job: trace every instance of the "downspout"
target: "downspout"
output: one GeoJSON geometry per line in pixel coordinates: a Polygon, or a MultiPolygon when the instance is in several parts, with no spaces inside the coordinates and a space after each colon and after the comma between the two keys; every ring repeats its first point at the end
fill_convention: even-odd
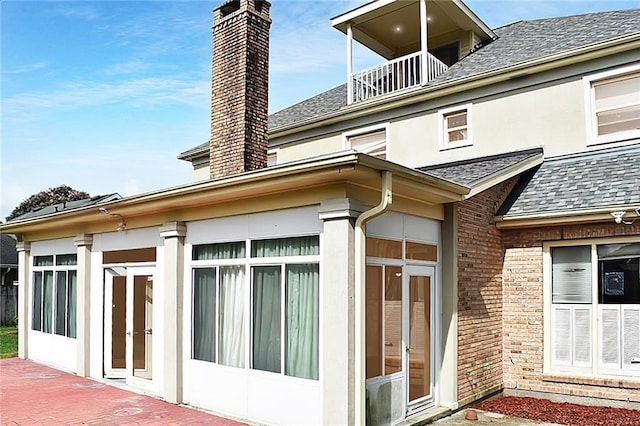
{"type": "Polygon", "coordinates": [[[392,171],[382,171],[382,178],[381,199],[378,205],[364,212],[355,221],[355,259],[356,263],[354,288],[355,294],[355,334],[354,338],[355,366],[355,425],[366,425],[365,389],[366,371],[366,353],[365,340],[366,332],[365,323],[366,319],[365,314],[366,297],[365,292],[366,254],[366,236],[364,227],[368,221],[384,213],[392,202],[392,171]]]}

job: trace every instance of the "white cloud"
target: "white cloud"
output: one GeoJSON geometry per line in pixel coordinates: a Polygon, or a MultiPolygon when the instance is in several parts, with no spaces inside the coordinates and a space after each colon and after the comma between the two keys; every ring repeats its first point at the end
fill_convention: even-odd
{"type": "Polygon", "coordinates": [[[45,62],[39,62],[35,63],[19,65],[11,67],[5,67],[1,70],[3,74],[20,74],[27,73],[39,70],[46,67],[49,64],[45,62]]]}
{"type": "Polygon", "coordinates": [[[60,84],[56,89],[49,92],[35,92],[22,94],[3,99],[4,119],[26,119],[30,117],[36,118],[38,114],[37,109],[51,109],[72,108],[119,103],[123,103],[136,107],[141,105],[165,103],[169,102],[178,104],[205,105],[210,94],[210,80],[195,81],[174,76],[168,77],[152,77],[120,81],[105,82],[85,81],[77,81],[60,84]]]}

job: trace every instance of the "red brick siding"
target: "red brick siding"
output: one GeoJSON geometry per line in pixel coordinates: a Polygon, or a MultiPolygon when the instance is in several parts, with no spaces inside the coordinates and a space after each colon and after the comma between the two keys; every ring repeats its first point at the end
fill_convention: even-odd
{"type": "Polygon", "coordinates": [[[600,238],[630,235],[640,235],[640,223],[633,226],[617,225],[612,222],[608,223],[561,226],[503,231],[504,259],[503,282],[504,303],[503,308],[504,327],[503,332],[503,367],[505,388],[601,398],[640,401],[640,390],[633,383],[625,380],[587,379],[566,379],[566,375],[557,375],[543,376],[543,324],[544,320],[543,303],[543,276],[542,243],[546,241],[556,241],[589,238],[600,238]]]}
{"type": "Polygon", "coordinates": [[[210,163],[210,178],[218,178],[265,167],[267,162],[268,124],[268,80],[269,34],[270,23],[268,3],[257,0],[240,0],[240,10],[223,17],[220,8],[215,11],[213,32],[214,36],[212,75],[210,163]]]}
{"type": "Polygon", "coordinates": [[[458,395],[458,400],[464,403],[478,398],[493,390],[500,389],[502,385],[502,278],[503,256],[501,233],[495,226],[494,217],[497,209],[514,182],[510,181],[481,193],[458,204],[458,395]]]}

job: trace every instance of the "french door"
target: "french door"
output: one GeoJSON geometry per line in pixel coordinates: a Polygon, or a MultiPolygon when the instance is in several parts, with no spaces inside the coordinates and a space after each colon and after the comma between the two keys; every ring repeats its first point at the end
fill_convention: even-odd
{"type": "Polygon", "coordinates": [[[405,382],[407,415],[433,404],[434,400],[434,366],[435,322],[434,307],[435,291],[434,268],[425,266],[406,266],[403,285],[404,301],[403,305],[405,349],[405,382]]]}
{"type": "Polygon", "coordinates": [[[113,267],[105,269],[104,354],[104,375],[108,378],[115,378],[126,379],[127,384],[135,386],[143,384],[152,380],[153,374],[152,350],[153,346],[153,267],[113,267]]]}

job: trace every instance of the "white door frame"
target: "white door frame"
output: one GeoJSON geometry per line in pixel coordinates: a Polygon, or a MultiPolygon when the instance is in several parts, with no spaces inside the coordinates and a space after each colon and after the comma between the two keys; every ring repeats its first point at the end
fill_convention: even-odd
{"type": "Polygon", "coordinates": [[[128,385],[148,389],[152,388],[153,380],[153,363],[152,330],[150,330],[149,343],[146,347],[147,365],[151,365],[150,378],[135,377],[134,373],[133,356],[133,326],[134,280],[136,276],[149,276],[156,282],[155,271],[155,266],[127,266],[108,266],[104,268],[104,344],[103,351],[104,377],[114,379],[125,379],[128,385]],[[112,368],[112,330],[113,282],[114,277],[126,277],[126,305],[125,368],[112,368]]]}
{"type": "Polygon", "coordinates": [[[437,319],[438,308],[436,287],[437,287],[436,267],[424,265],[405,265],[403,277],[403,352],[405,355],[403,358],[403,369],[405,377],[405,395],[404,399],[406,406],[406,417],[436,404],[436,385],[437,381],[436,372],[436,360],[438,356],[437,331],[439,325],[437,319]],[[430,322],[429,344],[430,354],[429,358],[430,380],[430,395],[420,398],[410,402],[409,381],[410,370],[409,359],[411,346],[410,337],[410,276],[425,276],[430,278],[430,322]]]}

